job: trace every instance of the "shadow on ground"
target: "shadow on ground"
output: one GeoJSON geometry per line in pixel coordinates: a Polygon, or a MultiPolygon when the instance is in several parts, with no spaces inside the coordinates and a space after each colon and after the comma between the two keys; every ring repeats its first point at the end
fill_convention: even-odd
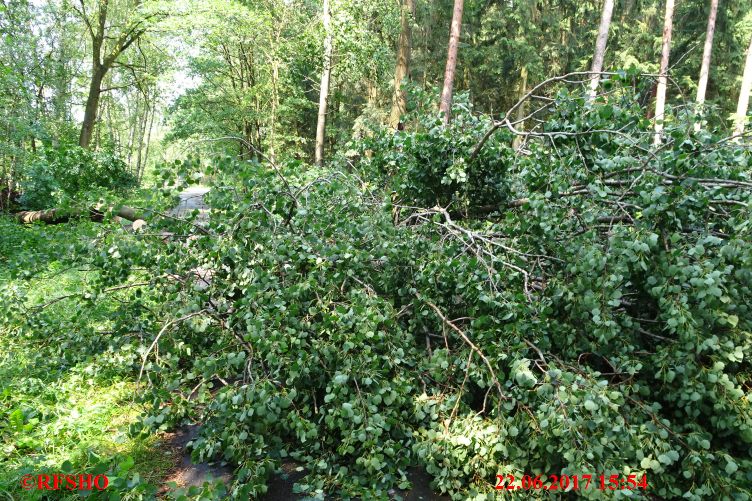
{"type": "MultiPolygon", "coordinates": [[[[293,488],[294,484],[303,478],[306,474],[305,470],[297,471],[298,465],[294,463],[286,463],[282,465],[282,472],[276,474],[269,480],[267,494],[259,499],[263,501],[302,501],[312,499],[303,495],[294,493],[293,488]]],[[[414,486],[408,491],[395,490],[394,494],[399,496],[405,501],[449,501],[449,497],[435,493],[430,486],[431,477],[422,468],[411,468],[408,472],[408,477],[414,486]]]]}
{"type": "MultiPolygon", "coordinates": [[[[233,478],[233,471],[230,466],[213,463],[205,463],[193,464],[188,443],[198,437],[199,426],[193,425],[183,428],[167,436],[165,445],[178,453],[179,461],[173,471],[169,474],[163,483],[174,482],[181,487],[201,486],[206,482],[219,480],[229,486],[233,478]]],[[[307,473],[295,462],[286,462],[281,465],[280,472],[276,473],[269,480],[267,493],[259,499],[263,501],[303,501],[312,498],[293,492],[294,484],[302,479],[307,473]]],[[[405,501],[448,501],[450,497],[437,494],[430,487],[431,477],[422,468],[411,468],[408,472],[408,477],[413,485],[412,489],[405,491],[396,490],[394,494],[399,496],[405,501]]]]}

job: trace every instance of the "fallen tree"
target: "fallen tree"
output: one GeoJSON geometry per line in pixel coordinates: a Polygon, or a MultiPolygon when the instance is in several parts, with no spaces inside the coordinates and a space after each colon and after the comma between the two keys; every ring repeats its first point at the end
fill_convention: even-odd
{"type": "MultiPolygon", "coordinates": [[[[15,214],[15,218],[19,223],[28,224],[39,222],[50,224],[59,224],[67,222],[73,219],[84,217],[87,211],[84,209],[73,209],[69,210],[58,208],[36,211],[22,211],[15,214]]],[[[138,220],[143,219],[136,209],[126,206],[111,209],[114,216],[134,222],[138,220]]],[[[106,211],[95,207],[88,209],[88,216],[92,222],[103,222],[106,211]]]]}

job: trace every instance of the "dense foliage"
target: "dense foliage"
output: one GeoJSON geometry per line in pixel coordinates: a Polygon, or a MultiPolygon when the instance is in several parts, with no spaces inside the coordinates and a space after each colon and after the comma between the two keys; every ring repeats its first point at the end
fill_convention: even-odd
{"type": "Polygon", "coordinates": [[[452,499],[496,499],[497,476],[598,475],[643,478],[646,489],[583,489],[570,494],[527,491],[529,497],[747,500],[752,496],[752,300],[752,155],[744,128],[752,79],[751,0],[721,2],[716,17],[707,0],[677,2],[672,29],[664,28],[664,0],[617,1],[609,28],[604,0],[434,0],[0,0],[0,210],[55,209],[32,215],[50,226],[27,224],[35,217],[0,216],[0,498],[49,499],[50,493],[22,490],[21,477],[43,473],[107,473],[112,487],[106,492],[81,493],[94,499],[256,499],[264,495],[282,470],[303,472],[294,487],[301,498],[399,499],[419,472],[452,499]],[[188,448],[196,461],[221,463],[234,471],[233,481],[188,488],[170,484],[186,444],[173,447],[171,433],[198,429],[188,448]],[[697,92],[701,61],[709,63],[706,99],[689,100],[697,92]],[[706,23],[715,19],[713,52],[701,50],[706,23]],[[452,113],[437,114],[437,90],[443,81],[442,102],[452,113]],[[590,82],[604,49],[606,69],[590,82]],[[738,103],[733,136],[725,130],[738,103]],[[185,191],[199,182],[211,191],[185,191]]]}
{"type": "MultiPolygon", "coordinates": [[[[493,136],[489,145],[481,151],[478,157],[470,161],[468,154],[493,123],[489,118],[469,112],[471,105],[464,99],[459,99],[457,106],[466,110],[454,118],[449,127],[444,126],[439,116],[415,114],[405,117],[414,127],[410,131],[386,132],[364,141],[359,147],[367,161],[364,165],[368,176],[382,176],[389,179],[392,190],[400,196],[402,203],[415,207],[451,206],[454,211],[471,211],[490,206],[498,207],[508,201],[510,189],[508,181],[508,171],[514,152],[507,134],[498,134],[493,136]]],[[[422,96],[417,94],[414,99],[419,102],[422,96]]]]}
{"type": "MultiPolygon", "coordinates": [[[[337,493],[344,497],[387,498],[391,488],[408,486],[407,468],[423,465],[441,489],[460,499],[492,497],[495,474],[647,474],[650,492],[665,498],[746,499],[750,489],[752,423],[748,401],[751,262],[749,152],[734,142],[692,130],[691,117],[674,119],[663,147],[651,150],[652,132],[633,93],[619,89],[605,102],[586,105],[579,96],[561,92],[539,132],[527,137],[522,155],[509,148],[510,132],[498,131],[474,159],[471,152],[485,131],[483,121],[458,108],[450,142],[426,116],[412,132],[384,134],[361,144],[360,161],[347,169],[304,170],[297,162],[283,164],[225,159],[208,163],[213,180],[211,224],[203,231],[190,222],[163,221],[155,224],[187,237],[162,243],[158,231],[129,235],[107,232],[75,257],[101,271],[84,295],[91,302],[113,287],[145,280],[151,290],[147,309],[136,294],[129,312],[115,323],[111,354],[142,377],[150,412],[144,422],[147,428],[169,429],[187,419],[204,423],[193,453],[197,459],[220,458],[238,467],[233,493],[238,499],[260,494],[276,463],[291,459],[303,464],[309,473],[297,488],[310,494],[337,493]],[[117,335],[136,330],[142,337],[138,350],[117,335]],[[425,165],[436,166],[429,176],[417,176],[425,165]],[[483,207],[466,205],[486,193],[483,207]],[[481,181],[502,171],[491,186],[481,181]]],[[[579,492],[591,498],[608,495],[595,490],[579,492]]],[[[183,164],[179,170],[197,168],[196,161],[183,164]]]]}
{"type": "Polygon", "coordinates": [[[99,195],[105,191],[120,193],[137,186],[137,179],[124,161],[111,152],[90,150],[71,145],[66,145],[55,148],[47,148],[26,167],[23,177],[19,184],[22,194],[19,201],[23,207],[34,209],[43,209],[53,207],[82,197],[99,195]]]}
{"type": "Polygon", "coordinates": [[[96,238],[102,225],[87,222],[32,229],[21,226],[11,219],[2,217],[0,221],[0,282],[0,332],[3,348],[0,359],[0,493],[15,499],[50,499],[50,492],[21,490],[19,480],[24,475],[67,473],[105,473],[110,480],[109,492],[148,497],[175,462],[171,454],[159,449],[158,437],[133,435],[129,431],[130,423],[144,412],[144,406],[132,400],[135,387],[131,373],[134,355],[137,351],[137,334],[122,326],[132,326],[134,298],[141,294],[129,288],[95,299],[89,295],[85,301],[83,292],[97,287],[98,274],[80,265],[88,242],[96,238]],[[115,331],[119,336],[108,338],[115,331]]]}

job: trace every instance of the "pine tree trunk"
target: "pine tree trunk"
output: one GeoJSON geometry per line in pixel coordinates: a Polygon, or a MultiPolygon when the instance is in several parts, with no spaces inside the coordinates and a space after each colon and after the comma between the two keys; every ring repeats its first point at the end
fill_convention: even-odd
{"type": "Polygon", "coordinates": [[[735,119],[734,135],[739,135],[743,134],[745,128],[747,111],[748,111],[749,96],[752,89],[752,40],[751,38],[747,53],[746,60],[735,119]]]}
{"type": "Polygon", "coordinates": [[[602,72],[609,31],[613,10],[613,0],[605,0],[604,2],[598,35],[596,41],[596,45],[593,59],[591,69],[592,74],[590,83],[589,100],[595,99],[600,78],[600,72],[602,72]]]}
{"type": "Polygon", "coordinates": [[[718,5],[718,0],[711,0],[710,12],[709,14],[704,48],[696,100],[698,105],[702,105],[705,101],[706,91],[708,81],[712,50],[715,27],[718,5]]]}
{"type": "Polygon", "coordinates": [[[329,8],[329,0],[324,0],[323,11],[323,24],[325,33],[323,66],[320,89],[320,96],[315,147],[315,163],[319,166],[323,165],[324,157],[325,133],[327,111],[329,96],[333,48],[333,39],[331,27],[331,16],[329,8]]]}
{"type": "Polygon", "coordinates": [[[457,58],[458,46],[460,37],[463,11],[463,0],[455,0],[454,5],[452,22],[451,26],[447,60],[443,88],[441,96],[440,110],[444,116],[444,124],[448,125],[450,121],[453,95],[453,89],[457,58]]]}
{"type": "MultiPolygon", "coordinates": [[[[709,14],[702,60],[697,92],[696,100],[698,107],[698,111],[702,112],[703,105],[705,101],[712,51],[713,41],[717,14],[718,0],[711,0],[710,10],[709,14]]],[[[701,127],[701,121],[697,121],[694,126],[695,131],[699,131],[701,127]]]]}
{"type": "Polygon", "coordinates": [[[415,17],[416,9],[415,0],[403,0],[401,12],[401,31],[400,35],[396,68],[395,67],[394,92],[394,96],[389,123],[390,127],[397,129],[402,114],[406,111],[406,97],[404,92],[401,88],[402,82],[409,74],[409,69],[412,47],[412,24],[415,17]]]}
{"type": "Polygon", "coordinates": [[[661,141],[665,108],[667,85],[667,76],[669,65],[669,61],[673,19],[674,0],[667,0],[664,21],[662,51],[660,69],[660,73],[658,80],[656,98],[655,129],[654,144],[659,145],[661,141]]]}

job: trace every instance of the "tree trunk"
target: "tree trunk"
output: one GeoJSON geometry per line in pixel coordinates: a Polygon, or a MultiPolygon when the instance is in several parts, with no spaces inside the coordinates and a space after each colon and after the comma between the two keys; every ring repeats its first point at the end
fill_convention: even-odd
{"type": "Polygon", "coordinates": [[[705,102],[706,91],[709,73],[716,19],[718,6],[718,0],[711,0],[710,12],[709,14],[701,68],[696,99],[698,104],[701,105],[705,102]]]}
{"type": "MultiPolygon", "coordinates": [[[[528,72],[527,67],[523,65],[520,74],[521,82],[520,80],[519,99],[521,101],[527,93],[527,88],[528,72]]],[[[523,101],[518,107],[515,127],[519,130],[524,131],[524,121],[526,109],[525,103],[523,101]]],[[[522,136],[516,134],[512,143],[515,150],[519,148],[522,144],[522,136]]]]}
{"type": "MultiPolygon", "coordinates": [[[[17,221],[23,224],[30,224],[36,222],[42,222],[48,224],[60,224],[84,215],[84,211],[77,209],[65,212],[60,209],[49,209],[38,211],[23,211],[15,214],[17,221]]],[[[135,221],[143,217],[133,208],[126,206],[117,207],[112,209],[114,214],[119,217],[131,221],[135,221]]],[[[99,222],[103,221],[104,215],[102,211],[92,207],[88,212],[89,217],[92,221],[99,222]]]]}
{"type": "Polygon", "coordinates": [[[365,78],[364,84],[366,88],[366,101],[368,109],[374,109],[378,108],[379,98],[379,91],[377,79],[375,75],[365,78]]]}
{"type": "MultiPolygon", "coordinates": [[[[106,33],[109,0],[97,0],[98,7],[96,17],[91,19],[87,16],[83,7],[84,1],[80,0],[83,8],[79,11],[88,29],[92,44],[92,73],[79,140],[79,146],[89,149],[96,121],[103,79],[122,53],[142,36],[147,29],[143,19],[138,16],[126,26],[121,35],[116,37],[111,33],[106,33]],[[110,51],[103,53],[108,41],[112,41],[112,47],[110,51]]],[[[141,0],[135,0],[132,9],[138,9],[141,0]]]]}
{"type": "Polygon", "coordinates": [[[138,140],[137,157],[135,173],[137,180],[142,167],[142,157],[146,132],[150,110],[149,101],[148,103],[147,97],[144,97],[144,112],[140,119],[138,135],[138,140]]]}
{"type": "Polygon", "coordinates": [[[243,119],[243,125],[242,127],[243,131],[242,135],[245,142],[245,150],[241,150],[241,160],[250,160],[254,157],[255,153],[253,148],[254,144],[253,129],[252,125],[247,119],[243,119]]]}
{"type": "Polygon", "coordinates": [[[660,145],[663,127],[667,86],[667,74],[669,66],[669,61],[673,19],[674,0],[666,0],[666,7],[664,21],[662,49],[660,72],[658,79],[656,98],[655,128],[654,145],[660,145]]]}
{"type": "Polygon", "coordinates": [[[739,135],[743,134],[745,128],[747,111],[748,111],[749,96],[752,89],[752,38],[750,44],[747,50],[747,54],[738,103],[735,119],[734,135],[739,135]]]}
{"type": "Polygon", "coordinates": [[[141,168],[137,174],[137,181],[140,186],[142,180],[145,169],[148,161],[152,130],[153,129],[154,119],[156,112],[156,102],[155,102],[152,109],[146,142],[146,146],[145,150],[144,159],[141,168]]]}
{"type": "MultiPolygon", "coordinates": [[[[428,19],[422,26],[423,49],[424,53],[430,54],[432,49],[431,41],[433,38],[433,28],[436,18],[436,9],[429,9],[428,19]]],[[[429,64],[423,64],[422,85],[424,89],[429,88],[428,77],[428,72],[429,64]]]]}
{"type": "MultiPolygon", "coordinates": [[[[703,105],[705,101],[706,92],[709,75],[709,71],[711,59],[714,34],[718,4],[718,0],[711,0],[710,10],[708,18],[705,41],[696,99],[699,111],[702,112],[703,105]]],[[[701,127],[701,121],[697,121],[694,127],[697,132],[701,127]]]]}
{"type": "Polygon", "coordinates": [[[324,156],[325,132],[327,111],[328,103],[333,50],[333,37],[331,27],[331,18],[329,0],[324,0],[323,11],[323,24],[325,33],[324,50],[324,57],[322,74],[320,88],[320,96],[315,147],[315,163],[319,166],[323,166],[324,156]]]}
{"type": "Polygon", "coordinates": [[[403,80],[409,75],[409,69],[412,47],[412,24],[415,17],[416,7],[414,0],[403,0],[401,12],[401,30],[400,34],[396,68],[395,67],[394,92],[393,103],[390,116],[389,125],[395,129],[398,127],[402,114],[404,114],[406,109],[406,97],[405,92],[401,88],[403,80]]]}
{"type": "Polygon", "coordinates": [[[107,69],[99,64],[95,63],[93,68],[89,91],[85,107],[84,117],[81,129],[79,141],[79,145],[84,148],[89,148],[91,141],[96,121],[101,91],[101,84],[107,69]]]}
{"type": "Polygon", "coordinates": [[[443,88],[441,96],[440,110],[444,115],[444,124],[448,126],[451,116],[451,112],[453,92],[453,88],[457,58],[458,46],[460,37],[463,11],[463,0],[455,0],[454,5],[452,22],[451,26],[447,60],[443,88]]]}
{"type": "Polygon", "coordinates": [[[134,147],[136,136],[136,131],[138,127],[139,117],[139,111],[141,96],[140,92],[136,92],[135,99],[131,100],[129,99],[127,104],[130,126],[130,132],[127,147],[127,156],[126,161],[130,166],[132,162],[133,145],[134,147]],[[135,110],[131,111],[130,101],[135,101],[135,110]]]}
{"type": "Polygon", "coordinates": [[[613,0],[605,0],[604,2],[598,35],[596,41],[596,45],[591,68],[592,75],[590,84],[589,99],[591,101],[595,98],[600,78],[600,72],[602,72],[610,25],[613,11],[613,0]]]}
{"type": "Polygon", "coordinates": [[[276,163],[276,143],[277,111],[279,104],[279,93],[278,89],[279,75],[279,64],[275,59],[272,63],[272,96],[271,103],[270,126],[270,138],[269,155],[271,160],[276,163]]]}

